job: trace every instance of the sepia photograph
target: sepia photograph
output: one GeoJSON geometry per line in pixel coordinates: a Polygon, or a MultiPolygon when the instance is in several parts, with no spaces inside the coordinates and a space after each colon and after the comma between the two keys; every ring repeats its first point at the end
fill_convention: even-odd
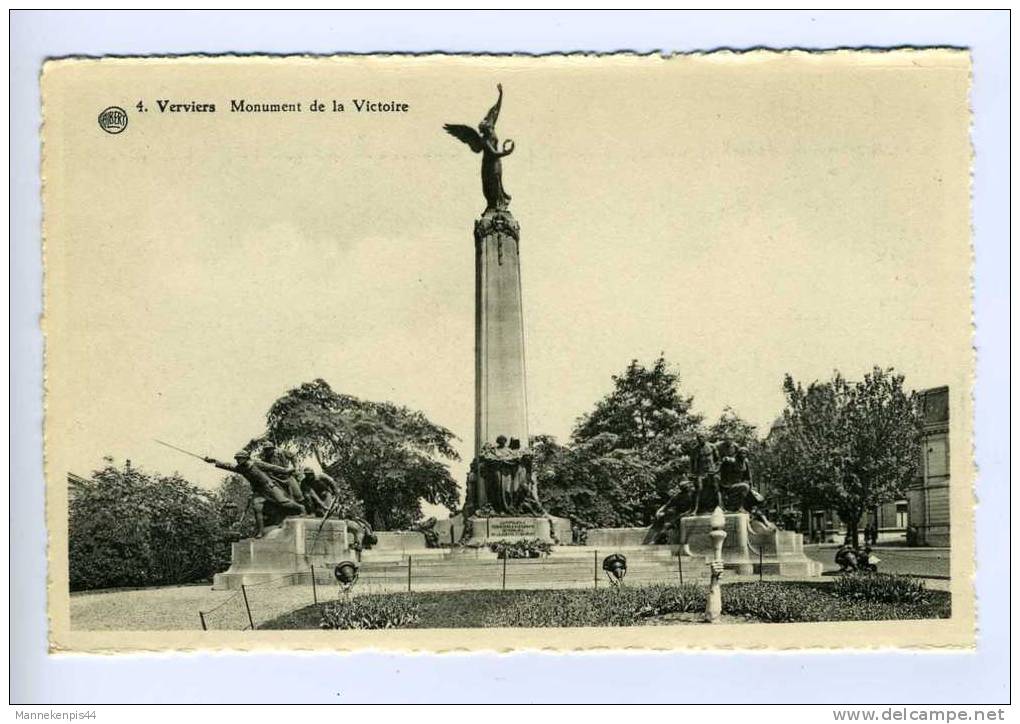
{"type": "Polygon", "coordinates": [[[55,59],[42,71],[49,600],[54,651],[240,648],[458,650],[637,648],[965,647],[974,645],[973,519],[969,53],[937,48],[878,51],[701,53],[672,55],[220,57],[55,59]]]}

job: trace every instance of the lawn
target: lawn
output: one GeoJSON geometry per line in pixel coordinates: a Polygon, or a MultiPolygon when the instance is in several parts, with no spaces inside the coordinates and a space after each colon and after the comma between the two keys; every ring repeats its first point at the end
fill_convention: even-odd
{"type": "MultiPolygon", "coordinates": [[[[462,591],[376,594],[354,597],[350,602],[335,601],[306,606],[261,624],[259,629],[376,628],[432,628],[630,626],[697,621],[705,606],[705,587],[690,585],[657,585],[610,590],[462,591]]],[[[948,592],[927,590],[891,575],[838,586],[831,583],[735,583],[723,585],[723,614],[731,622],[774,622],[917,619],[950,617],[950,598],[948,592]]]]}

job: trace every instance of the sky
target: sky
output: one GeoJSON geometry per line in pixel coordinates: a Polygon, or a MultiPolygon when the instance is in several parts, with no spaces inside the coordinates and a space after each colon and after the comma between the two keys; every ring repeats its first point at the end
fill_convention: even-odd
{"type": "Polygon", "coordinates": [[[506,92],[496,133],[517,145],[502,166],[513,213],[520,223],[530,430],[567,438],[575,420],[612,388],[611,378],[635,358],[649,364],[661,351],[674,366],[697,411],[713,421],[727,405],[765,431],[783,407],[782,375],[809,382],[838,370],[855,379],[875,365],[895,366],[915,389],[946,384],[963,395],[970,383],[968,63],[965,53],[871,53],[625,58],[443,58],[140,62],[132,61],[50,65],[44,76],[44,142],[48,475],[89,474],[105,455],[213,488],[222,472],[154,443],[156,438],[223,459],[264,429],[265,411],[286,390],[321,376],[338,391],[419,409],[457,434],[463,460],[452,468],[462,482],[473,443],[473,221],[483,211],[478,157],[442,131],[443,122],[477,124],[494,100],[497,80],[506,92]],[[230,114],[230,98],[252,102],[342,100],[345,113],[230,114]],[[115,137],[98,130],[94,117],[109,104],[130,109],[129,127],[115,137]],[[407,114],[358,114],[350,105],[354,97],[407,102],[407,114]],[[215,102],[217,113],[159,114],[155,100],[215,102]]]}

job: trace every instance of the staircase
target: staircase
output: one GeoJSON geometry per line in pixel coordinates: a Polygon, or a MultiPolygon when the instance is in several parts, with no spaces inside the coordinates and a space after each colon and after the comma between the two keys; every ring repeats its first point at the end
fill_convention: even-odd
{"type": "MultiPolygon", "coordinates": [[[[500,559],[487,549],[424,549],[397,557],[390,552],[363,551],[357,588],[363,593],[403,591],[482,590],[524,590],[607,587],[611,584],[602,570],[602,559],[613,553],[622,553],[627,559],[626,584],[678,583],[682,574],[684,583],[706,581],[708,573],[707,560],[700,556],[678,558],[673,546],[617,547],[601,550],[583,546],[556,546],[548,556],[529,559],[500,559]]],[[[316,574],[316,583],[332,583],[329,570],[316,574]]]]}
{"type": "MultiPolygon", "coordinates": [[[[709,558],[715,554],[704,515],[684,520],[686,544],[640,545],[647,532],[643,529],[606,529],[590,532],[587,545],[554,545],[550,554],[539,558],[501,560],[487,546],[428,548],[421,532],[378,532],[375,546],[358,554],[353,549],[345,521],[298,517],[290,518],[264,538],[234,542],[230,569],[214,576],[214,590],[238,590],[244,585],[290,585],[311,584],[313,572],[317,583],[333,584],[333,567],[342,560],[356,560],[360,565],[358,590],[362,592],[522,589],[595,588],[611,585],[601,567],[605,557],[618,552],[627,558],[626,585],[707,581],[709,558]]],[[[756,531],[750,524],[746,513],[726,514],[727,535],[722,552],[727,571],[743,576],[759,572],[786,577],[820,576],[822,564],[805,557],[800,536],[786,531],[756,531]]]]}

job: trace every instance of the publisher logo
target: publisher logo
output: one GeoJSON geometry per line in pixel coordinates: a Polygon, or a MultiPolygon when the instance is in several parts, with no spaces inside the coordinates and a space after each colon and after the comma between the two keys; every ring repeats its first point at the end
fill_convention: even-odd
{"type": "Polygon", "coordinates": [[[98,122],[101,129],[111,134],[118,134],[126,129],[128,122],[128,117],[125,110],[116,106],[112,106],[103,110],[98,117],[98,122]]]}

